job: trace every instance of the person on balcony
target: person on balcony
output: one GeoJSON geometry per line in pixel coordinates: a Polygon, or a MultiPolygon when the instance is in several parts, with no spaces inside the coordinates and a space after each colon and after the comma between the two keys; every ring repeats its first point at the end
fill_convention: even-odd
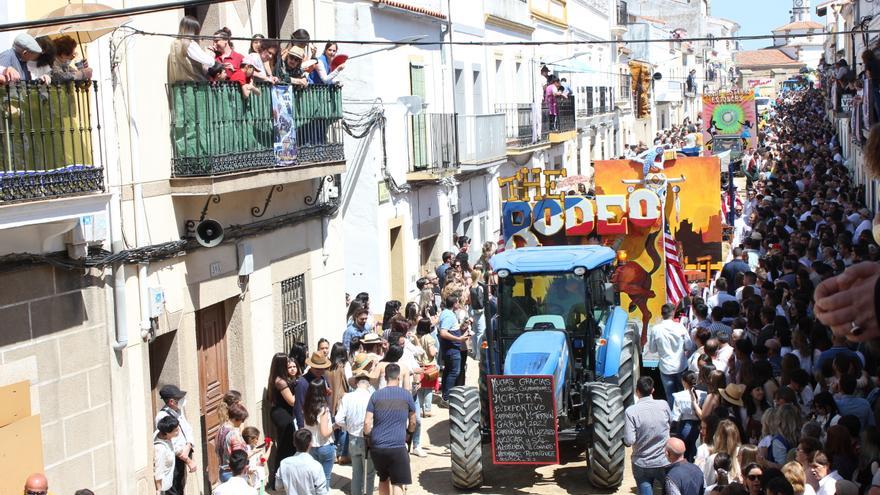
{"type": "Polygon", "coordinates": [[[23,33],[15,37],[12,48],[6,50],[0,53],[0,72],[2,75],[2,83],[14,83],[21,80],[27,81],[34,80],[27,66],[27,62],[36,61],[43,51],[41,47],[31,35],[23,33]]]}
{"type": "Polygon", "coordinates": [[[342,63],[332,71],[332,62],[337,53],[337,44],[333,42],[327,42],[323,54],[318,57],[316,69],[311,72],[309,76],[309,84],[323,84],[327,85],[334,84],[339,84],[336,80],[340,73],[345,67],[345,62],[342,63]]]}
{"type": "Polygon", "coordinates": [[[281,64],[279,64],[275,74],[281,82],[302,88],[308,86],[309,82],[305,72],[302,70],[302,65],[304,53],[303,49],[297,46],[291,46],[288,50],[281,64]]]}
{"type": "Polygon", "coordinates": [[[254,76],[258,73],[263,73],[263,63],[260,57],[255,53],[251,53],[243,59],[240,65],[240,70],[235,71],[230,78],[229,81],[238,83],[241,87],[242,95],[246,100],[253,93],[260,95],[261,91],[254,83],[254,76]]]}
{"type": "Polygon", "coordinates": [[[235,72],[239,70],[244,56],[234,51],[234,47],[231,40],[232,34],[226,26],[214,32],[213,49],[216,54],[215,60],[223,65],[226,73],[226,79],[231,79],[235,72]]]}
{"type": "Polygon", "coordinates": [[[186,36],[197,36],[201,28],[200,24],[193,16],[184,16],[180,21],[178,33],[181,37],[176,39],[172,42],[167,61],[167,75],[169,83],[178,82],[207,82],[209,77],[223,70],[223,66],[219,63],[193,39],[186,36]]]}
{"type": "Polygon", "coordinates": [[[262,80],[273,84],[278,82],[278,78],[274,75],[277,65],[277,58],[279,50],[279,43],[274,40],[261,40],[259,51],[257,53],[262,62],[262,71],[256,71],[253,76],[259,80],[262,80]]]}
{"type": "Polygon", "coordinates": [[[54,42],[48,37],[44,36],[36,39],[42,51],[36,60],[27,62],[26,67],[30,74],[31,80],[38,81],[48,84],[52,82],[50,74],[55,57],[56,51],[54,42]]]}
{"type": "Polygon", "coordinates": [[[92,69],[88,65],[85,59],[75,66],[70,65],[72,61],[76,56],[77,42],[72,37],[64,35],[54,40],[55,50],[55,55],[51,70],[51,78],[54,83],[73,81],[81,81],[90,80],[92,76],[92,69]]]}
{"type": "Polygon", "coordinates": [[[544,90],[544,105],[547,109],[548,115],[548,123],[550,131],[556,131],[558,128],[558,109],[557,98],[562,97],[561,84],[560,80],[554,75],[549,76],[549,83],[544,90]]]}

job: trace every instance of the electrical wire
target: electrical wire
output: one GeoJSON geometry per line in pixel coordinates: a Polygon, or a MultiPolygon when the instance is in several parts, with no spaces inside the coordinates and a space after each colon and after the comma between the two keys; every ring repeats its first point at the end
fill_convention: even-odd
{"type": "MultiPolygon", "coordinates": [[[[636,43],[640,44],[661,43],[687,43],[729,41],[740,41],[773,40],[780,38],[805,38],[817,36],[833,36],[843,34],[869,34],[880,33],[880,29],[855,29],[850,31],[840,32],[791,33],[783,35],[750,35],[707,37],[653,38],[617,40],[566,40],[544,41],[525,40],[511,41],[428,41],[423,40],[413,41],[325,39],[310,39],[309,43],[317,44],[332,43],[352,45],[385,46],[479,46],[489,47],[510,46],[568,46],[622,44],[636,43]]],[[[182,35],[175,33],[164,33],[142,30],[126,26],[125,28],[130,29],[143,36],[151,36],[181,38],[196,40],[213,40],[215,36],[203,35],[182,35]]],[[[286,38],[264,38],[268,41],[275,41],[281,43],[292,43],[293,40],[286,38]]],[[[251,37],[232,37],[228,38],[233,41],[252,41],[251,37]]]]}

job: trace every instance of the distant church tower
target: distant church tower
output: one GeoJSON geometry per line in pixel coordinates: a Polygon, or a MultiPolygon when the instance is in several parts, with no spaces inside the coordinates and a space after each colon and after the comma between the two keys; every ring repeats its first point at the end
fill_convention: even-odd
{"type": "Polygon", "coordinates": [[[791,13],[791,22],[807,21],[811,21],[810,8],[810,4],[809,0],[793,0],[793,7],[791,13]]]}

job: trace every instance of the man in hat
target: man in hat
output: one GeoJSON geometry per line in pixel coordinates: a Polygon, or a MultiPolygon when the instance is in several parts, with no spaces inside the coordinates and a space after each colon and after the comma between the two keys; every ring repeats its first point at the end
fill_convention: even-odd
{"type": "Polygon", "coordinates": [[[282,54],[282,62],[276,66],[276,75],[281,82],[290,84],[299,87],[304,87],[308,85],[308,80],[305,73],[302,68],[304,53],[303,49],[297,46],[292,46],[286,52],[282,54]]]}
{"type": "MultiPolygon", "coordinates": [[[[27,62],[34,61],[42,54],[42,49],[35,39],[30,34],[22,33],[15,37],[12,48],[6,50],[0,53],[0,67],[3,67],[2,75],[6,82],[13,83],[20,80],[31,81],[32,77],[27,67],[27,62]]],[[[44,80],[47,84],[50,80],[47,74],[44,80]]]]}
{"type": "Polygon", "coordinates": [[[352,377],[348,380],[353,390],[345,394],[341,400],[335,415],[335,423],[348,433],[350,455],[352,468],[351,495],[372,495],[375,482],[375,472],[372,461],[367,454],[363,430],[367,407],[373,392],[368,371],[371,361],[365,353],[360,353],[355,356],[352,366],[352,377]]]}
{"type": "Polygon", "coordinates": [[[310,382],[315,380],[319,380],[323,382],[328,394],[330,389],[329,384],[325,376],[325,372],[330,368],[331,364],[329,360],[323,353],[315,352],[305,361],[309,371],[298,378],[295,387],[295,395],[294,414],[299,428],[304,428],[305,426],[303,407],[310,382]]]}
{"type": "Polygon", "coordinates": [[[179,425],[179,434],[173,437],[172,444],[176,456],[172,486],[165,493],[171,495],[183,495],[186,483],[187,471],[195,473],[197,466],[192,458],[193,450],[193,431],[184,414],[186,392],[181,390],[176,385],[170,384],[164,386],[160,389],[159,394],[165,405],[157,412],[154,426],[157,428],[153,437],[157,437],[159,432],[158,427],[160,421],[165,417],[170,416],[176,419],[179,425]]]}

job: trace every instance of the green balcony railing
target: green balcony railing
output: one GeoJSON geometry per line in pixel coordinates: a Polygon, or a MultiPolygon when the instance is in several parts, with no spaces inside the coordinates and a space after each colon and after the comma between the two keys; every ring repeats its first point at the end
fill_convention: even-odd
{"type": "Polygon", "coordinates": [[[100,155],[97,160],[93,152],[93,138],[100,138],[100,121],[98,117],[96,97],[98,87],[96,81],[83,81],[47,85],[34,82],[22,82],[0,86],[0,181],[0,202],[39,199],[102,191],[104,186],[100,155]]]}
{"type": "Polygon", "coordinates": [[[338,87],[319,85],[293,90],[287,119],[279,117],[277,106],[285,103],[279,101],[273,102],[272,85],[260,85],[260,94],[252,93],[249,98],[243,98],[239,85],[232,83],[212,84],[211,83],[172,83],[168,86],[171,111],[171,128],[173,175],[177,177],[218,175],[251,170],[303,165],[344,160],[343,146],[341,92],[338,87]],[[282,147],[281,140],[292,138],[296,141],[293,146],[286,145],[284,158],[277,157],[274,149],[282,147]]]}

